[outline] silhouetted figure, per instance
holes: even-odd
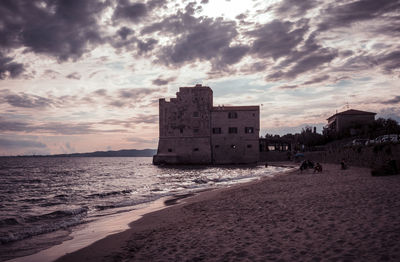
[[[309,169],[314,168],[314,163],[312,161],[308,160],[307,161],[308,168],[311,168]]]
[[[348,168],[348,167],[345,161],[345,159],[342,159],[341,163],[340,161],[341,169],[344,170]]]
[[[322,165],[319,163],[317,163],[314,168],[314,173],[318,172],[317,173],[323,172],[322,171]]]
[[[289,150],[287,153],[287,160],[290,161],[291,159],[291,153]]]
[[[308,168],[308,163],[305,159],[301,164],[300,166],[300,170],[301,172],[306,169]]]

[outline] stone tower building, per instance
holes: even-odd
[[[171,98],[169,102],[164,99],[159,99],[159,142],[157,154],[153,158],[153,164],[228,164],[257,163],[259,156],[259,106],[253,106],[213,107],[213,92],[208,86],[197,85],[193,87],[181,87],[177,93],[175,98]]]

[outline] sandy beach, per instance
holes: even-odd
[[[274,177],[228,188],[204,192],[192,197],[183,199],[165,209],[146,215],[141,219],[130,224],[131,229],[107,237],[83,249],[60,258],[56,261],[400,261],[400,176],[372,177],[368,168],[351,167],[347,170],[340,170],[339,165],[325,164],[323,172],[316,174],[309,170],[304,172],[296,171]]]

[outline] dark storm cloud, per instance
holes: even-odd
[[[187,31],[180,37],[176,41],[174,45],[164,47],[162,51],[161,61],[167,65],[178,66],[188,62],[193,62],[197,60],[212,60],[215,58],[219,58],[219,60],[223,61],[230,58],[223,57],[223,54],[228,54],[232,48],[228,47],[237,33],[234,22],[226,21],[220,19],[214,20],[209,18],[200,21],[191,27],[185,28]],[[243,55],[243,52],[240,52],[238,57],[233,58],[235,61],[239,61]]]
[[[362,54],[355,56],[350,57],[346,60],[344,64],[338,68],[334,69],[337,71],[359,71],[377,68],[383,71],[383,73],[390,74],[395,70],[400,68],[400,51],[394,50],[396,51],[390,51],[384,54],[377,55],[373,53],[367,54]]]
[[[397,0],[386,0],[382,1],[370,0],[362,0],[358,1],[355,1],[343,4],[331,4],[327,8],[323,10],[321,14],[324,20],[319,26],[319,30],[326,30],[337,27],[347,27],[356,22],[375,19],[375,18],[390,19],[389,17],[385,17],[385,14],[391,13],[393,14],[397,14],[397,21],[398,19],[398,13],[400,9],[400,2]]]
[[[166,85],[171,82],[175,80],[176,78],[177,77],[163,78],[161,77],[163,76],[160,76],[156,79],[152,80],[152,82],[154,85],[161,86]]]
[[[255,73],[263,71],[267,68],[267,64],[268,63],[259,61],[257,62],[256,62],[249,64],[246,65],[241,68],[240,71],[244,73]]]
[[[323,75],[325,76],[316,77],[310,80],[303,83],[303,85],[309,85],[322,82],[329,79],[330,77],[327,75]]]
[[[276,6],[275,12],[279,15],[287,15],[289,14],[295,16],[302,16],[306,14],[308,10],[312,9],[317,5],[317,1],[313,0],[300,0],[302,1],[294,0],[284,0]]]
[[[382,56],[383,57],[378,58],[378,63],[382,64],[384,72],[388,73],[392,73],[393,70],[400,68],[400,51],[396,51],[398,50],[394,51]]]
[[[238,33],[236,29],[237,24],[233,21],[228,21],[221,18],[196,17],[194,16],[196,9],[195,3],[189,3],[184,10],[180,10],[176,14],[166,17],[161,21],[148,25],[141,31],[141,35],[157,33],[170,37],[176,37],[173,44],[161,47],[158,54],[158,62],[171,67],[177,67],[197,61],[210,61],[214,68],[221,68],[239,62],[243,56],[247,53],[248,47],[241,45],[233,45],[234,40]]]
[[[382,102],[384,104],[396,104],[400,103],[400,96],[395,96],[395,97],[386,101]]]
[[[9,93],[0,98],[0,102],[3,103],[7,103],[12,106],[16,107],[27,108],[45,108],[50,106],[55,102],[51,99],[35,95],[31,95],[23,93],[16,94],[12,93]]]
[[[29,128],[29,124],[25,122],[17,121],[11,121],[6,119],[2,117],[0,117],[0,131],[8,131],[15,132],[24,131],[28,129]]]
[[[150,10],[157,8],[161,8],[165,6],[167,2],[167,0],[151,0],[147,2],[147,5]]]
[[[27,148],[45,148],[48,146],[45,144],[37,141],[31,140],[12,140],[0,138],[0,147],[5,148],[22,148],[20,147]]]
[[[143,40],[138,40],[137,43],[138,53],[140,54],[144,54],[148,52],[153,50],[158,42],[158,40],[151,38]]]
[[[81,79],[81,75],[77,72],[73,72],[73,73],[67,75],[66,78],[70,79],[79,80]]]
[[[72,95],[56,96],[50,95],[47,97],[37,95],[29,94],[23,92],[15,93],[8,90],[0,90],[0,104],[8,104],[13,107],[20,108],[25,108],[34,110],[50,108],[61,108],[70,106],[74,106],[77,104],[95,105],[104,104],[116,107],[134,107],[139,103],[154,99],[154,96],[160,96],[160,93],[166,90],[162,88],[140,88],[134,89],[122,88],[124,89],[119,89],[112,93],[108,93],[106,89],[99,89],[87,94],[77,95]],[[173,79],[169,77],[168,81],[173,81]]]
[[[122,1],[119,1],[114,13],[113,18],[115,20],[123,19],[128,20],[132,22],[136,22],[140,21],[140,18],[146,16],[147,12],[147,8],[145,4],[141,3],[135,3],[131,4],[129,1],[125,0],[120,0]]]
[[[140,88],[131,89],[125,88],[123,89],[119,89],[118,92],[118,97],[122,99],[140,99],[144,97],[153,93],[160,92],[161,89]]]
[[[236,46],[228,47],[222,49],[221,52],[221,56],[217,57],[215,60],[214,66],[218,69],[219,68],[223,68],[227,65],[231,65],[239,62],[246,54],[249,50],[250,48],[247,46],[240,45]]]
[[[271,72],[266,79],[271,80],[292,79],[303,73],[317,69],[321,66],[331,61],[338,56],[338,51],[330,48],[324,48],[316,41],[316,33],[309,34],[308,38],[304,39],[309,30],[309,21],[304,18],[296,22],[281,21],[275,20],[247,33],[247,34],[255,39],[251,47],[250,52],[254,57],[266,59],[273,58],[274,60],[281,59],[279,63],[275,67],[271,68]]]
[[[285,77],[290,78],[294,78],[298,76],[298,75],[311,70],[315,70],[319,68],[320,66],[333,60],[337,55],[336,53],[330,53],[328,52],[327,54],[320,52],[322,53],[312,54],[303,58],[294,65],[289,71],[284,74]]]
[[[76,123],[72,122],[68,123],[62,122],[52,122],[40,124],[28,122],[18,121],[11,121],[4,118],[0,118],[0,131],[5,132],[17,132],[32,133],[36,132],[53,134],[72,135],[90,134],[106,132],[106,133],[119,132],[124,132],[125,130],[121,129],[105,130],[99,129],[94,126],[98,123]]]
[[[304,26],[299,28],[295,28],[296,24],[291,22],[285,21],[275,20],[271,22],[261,26],[258,28],[247,33],[248,36],[255,38],[255,39],[251,47],[250,53],[257,56],[257,57],[266,58],[272,57],[275,60],[281,57],[284,57],[293,52],[294,49],[303,39],[304,34],[308,31],[308,26]]]
[[[75,59],[79,58],[87,49],[89,44],[97,44],[102,42],[97,21],[97,17],[104,9],[107,5],[107,2],[103,3],[96,1],[78,1],[58,0],[32,1],[16,0],[8,1],[6,0],[1,3],[0,10],[0,14],[2,26],[0,30],[0,48],[11,48],[26,47],[28,51],[47,54],[55,57],[61,61],[66,60],[70,58]]]
[[[113,20],[116,21],[120,20],[124,20],[136,23],[141,21],[141,19],[148,15],[151,10],[158,7],[162,7],[166,2],[166,0],[152,0],[145,3],[139,2],[135,2],[131,3],[130,1],[126,0],[121,0],[117,2],[117,4],[113,16]]]
[[[116,95],[116,96],[106,98],[109,100],[108,104],[114,107],[122,108],[123,107],[135,107],[140,103],[145,102],[150,97],[154,94],[156,94],[161,92],[165,89],[159,88],[138,88],[132,89],[125,88],[117,90]]]
[[[7,78],[9,75],[11,78],[15,78],[19,76],[24,72],[24,68],[23,64],[15,62],[13,62],[13,58],[8,57],[4,56],[0,51],[0,80]],[[1,19],[0,22],[1,24]],[[0,31],[1,33],[1,28]]]
[[[126,40],[128,35],[132,34],[133,33],[135,32],[133,30],[129,28],[124,26],[125,27],[121,27],[117,32],[118,35],[124,40]]]
[[[117,31],[117,37],[109,38],[108,41],[112,46],[118,50],[123,49],[128,52],[136,50],[136,54],[141,55],[145,55],[151,51],[157,46],[158,40],[151,38],[143,38],[141,39],[134,35],[134,31],[126,27],[122,27],[121,29]]]
[[[337,71],[360,71],[370,69],[378,65],[376,58],[374,58],[374,56],[366,54],[362,54],[360,55],[352,56],[345,60],[343,65],[337,68],[334,69]]]

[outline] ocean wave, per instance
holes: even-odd
[[[132,192],[132,190],[123,190],[121,191],[115,191],[99,193],[92,194],[87,196],[88,198],[92,198],[96,197],[103,198],[111,196],[119,195],[124,194],[128,194]]]
[[[198,179],[194,179],[193,182],[197,184],[206,184],[210,181],[208,179],[204,178],[196,178]]]
[[[70,227],[85,223],[81,216],[77,216],[67,220],[55,221],[51,223],[42,224],[33,226],[16,229],[5,232],[0,233],[0,243],[3,244],[9,243],[21,240],[35,236],[52,232],[62,229],[66,229]]]
[[[166,195],[167,194],[158,194],[160,195],[152,196],[147,196],[143,199],[135,199],[126,201],[118,202],[107,205],[97,205],[94,207],[98,210],[103,210],[117,208],[133,206],[149,202],[153,201],[157,199]]]
[[[34,204],[39,202],[46,201],[46,199],[44,198],[29,198],[25,199],[18,200],[21,202],[33,203]]]
[[[88,207],[80,207],[80,208],[68,210],[60,210],[45,214],[36,216],[30,216],[24,219],[25,222],[36,222],[42,220],[51,220],[58,219],[66,217],[75,216],[81,214],[86,214],[88,210]]]
[[[67,198],[70,196],[65,194],[64,194],[60,194],[53,197],[56,198],[64,198],[62,199]]]
[[[42,207],[47,207],[59,205],[63,204],[64,203],[56,202],[49,202],[40,204],[38,205]]]
[[[21,184],[19,183],[28,184],[38,184],[42,182],[42,180],[40,179],[26,179],[23,178],[19,179],[11,179],[9,180],[9,184]]]

